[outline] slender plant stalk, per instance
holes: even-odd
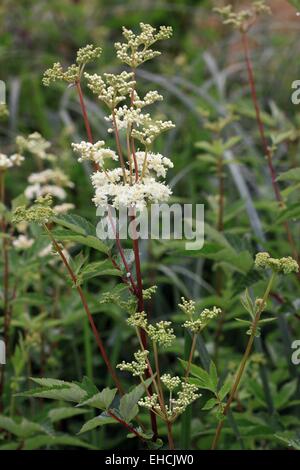
[[[273,162],[272,152],[268,144],[265,132],[265,128],[263,122],[257,96],[255,80],[251,58],[250,59],[248,36],[245,31],[242,35],[242,40],[247,68],[248,76],[252,99],[255,110],[256,117],[263,150],[266,157],[271,177],[272,184],[276,200],[281,208],[284,204],[284,203],[278,182],[275,168]],[[284,221],[284,226],[293,255],[296,260],[299,260],[299,254],[292,234],[288,222]],[[300,273],[297,273],[298,278],[300,279]]]
[[[9,308],[9,266],[8,247],[6,235],[6,225],[4,215],[1,220],[1,229],[3,236],[2,244],[3,260],[3,307],[4,341],[6,349],[6,355],[8,354],[9,338],[10,313]],[[0,411],[4,410],[3,409],[3,401],[4,385],[5,377],[4,366],[2,366],[0,373]],[[0,171],[0,201],[4,206],[5,200],[5,173],[2,171]]]
[[[181,432],[180,445],[181,449],[190,449],[191,431],[192,412],[192,408],[190,405],[183,414],[181,420]],[[191,336],[187,330],[184,334],[185,335],[184,354],[184,359],[187,360],[189,359],[192,345],[192,341]]]
[[[119,380],[110,362],[104,346],[99,333],[95,324],[91,313],[88,306],[85,296],[81,287],[77,282],[77,278],[75,274],[67,260],[60,246],[55,239],[51,231],[45,223],[44,227],[54,246],[56,250],[60,256],[76,288],[89,321],[97,344],[103,359],[109,371],[120,394],[122,395],[124,392]]]
[[[190,352],[188,360],[188,362],[185,375],[185,381],[187,381],[190,373],[190,370],[194,354],[196,346],[197,338],[197,334],[194,334],[192,340]]]
[[[276,276],[276,273],[273,273],[269,281],[268,285],[264,294],[261,306],[258,310],[254,318],[252,323],[251,334],[248,341],[247,346],[240,364],[238,370],[235,380],[230,392],[229,397],[225,405],[223,412],[223,416],[226,416],[230,408],[231,404],[235,397],[235,395],[240,384],[247,362],[251,352],[258,324],[260,320],[261,314],[265,306],[271,290],[274,280]],[[218,444],[221,434],[224,423],[224,419],[219,422],[217,427],[211,449],[214,450],[217,448]]]
[[[91,341],[91,337],[88,319],[86,317],[84,320],[84,344],[86,372],[88,378],[92,381],[93,381],[93,357]]]
[[[93,144],[93,137],[90,124],[89,121],[85,104],[81,87],[81,86],[79,79],[76,83],[76,86],[80,102],[81,109],[87,134],[88,139],[91,144]]]
[[[110,410],[109,409],[108,413],[111,417],[121,424],[128,430],[132,433],[137,437],[143,441],[144,441],[143,437],[131,426],[119,417],[116,415]]]
[[[167,425],[168,439],[169,449],[171,450],[175,450],[174,439],[173,440],[172,423],[169,421],[167,421],[166,424]]]

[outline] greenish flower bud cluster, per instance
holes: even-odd
[[[142,328],[148,335],[151,340],[159,345],[163,347],[167,347],[171,345],[176,338],[173,328],[170,328],[171,322],[167,321],[161,321],[153,325],[148,324],[147,317],[145,312],[136,312],[127,319],[127,323],[131,326],[137,328]]]
[[[140,23],[141,34],[136,34],[131,30],[123,27],[123,36],[127,42],[122,43],[118,42],[115,45],[117,56],[121,61],[133,68],[137,67],[146,61],[150,60],[160,55],[161,52],[151,49],[151,46],[158,41],[168,39],[172,36],[172,27],[161,26],[158,30],[150,25],[148,24]]]
[[[257,0],[259,1],[254,1],[251,7],[247,9],[238,11],[237,12],[233,11],[232,5],[228,5],[224,7],[218,8],[214,8],[214,11],[220,14],[223,20],[223,24],[233,25],[233,27],[242,31],[243,32],[247,31],[252,25],[255,21],[258,15],[265,13],[270,14],[271,12],[270,7],[266,5],[265,0]]]
[[[272,258],[269,253],[265,252],[261,252],[256,255],[255,262],[255,267],[263,269],[271,269],[275,272],[286,274],[288,274],[299,271],[299,266],[297,262],[291,256],[280,258],[281,259]]]
[[[156,292],[157,290],[157,286],[155,285],[146,289],[142,289],[144,290],[142,291],[144,300],[151,300],[151,299]]]
[[[180,385],[181,381],[179,377],[177,376],[172,377],[170,374],[164,374],[161,376],[161,380],[168,390],[172,392],[175,389]]]
[[[36,157],[43,160],[55,160],[56,158],[54,155],[48,152],[51,146],[51,143],[42,137],[42,135],[37,132],[34,132],[27,137],[21,136],[17,136],[16,140],[16,144],[20,153],[27,151]]]
[[[77,52],[76,63],[80,65],[83,65],[96,59],[100,57],[102,50],[100,47],[94,47],[93,45],[89,44],[84,47],[80,48]]]
[[[171,322],[167,321],[161,321],[153,325],[149,325],[147,331],[149,338],[154,342],[163,347],[167,347],[171,346],[171,345],[176,338],[173,328],[170,328]]]
[[[136,83],[134,79],[134,73],[124,71],[119,74],[115,74],[105,73],[101,76],[96,74],[90,75],[92,74],[85,73],[84,75],[87,80],[88,86],[95,95],[97,95],[98,99],[102,101],[111,109],[115,108],[120,102],[125,100],[133,91]]]
[[[24,221],[29,223],[33,222],[38,224],[43,225],[51,221],[51,220],[54,215],[54,210],[50,207],[52,203],[52,199],[50,195],[39,198],[36,200],[34,205],[28,208],[21,206],[16,208],[13,214],[12,222],[16,224]]]
[[[44,73],[43,79],[42,81],[45,86],[49,86],[53,82],[60,81],[64,81],[69,84],[73,84],[80,80],[83,70],[86,64],[91,61],[97,58],[101,55],[102,51],[101,47],[95,47],[92,45],[87,45],[77,51],[76,64],[72,64],[65,70],[59,61],[53,64],[52,68],[47,69]]]
[[[144,351],[138,350],[134,355],[135,360],[131,362],[127,362],[123,361],[115,367],[119,368],[122,371],[126,371],[130,372],[133,376],[139,376],[139,377],[143,376],[145,371],[147,367],[147,358],[149,354],[149,351],[145,350]]]
[[[169,404],[164,407],[167,417],[170,422],[174,421],[179,415],[185,412],[186,408],[198,398],[202,395],[197,393],[198,389],[195,385],[179,379],[178,385],[176,380],[176,387],[180,385],[181,387],[177,394],[176,398],[171,398]],[[139,406],[144,407],[150,410],[152,409],[162,416],[164,415],[164,410],[162,410],[158,400],[157,394],[153,394],[151,397],[149,396],[142,398],[138,403]]]
[[[182,299],[182,304],[179,304],[179,308],[190,318],[183,325],[183,327],[188,329],[195,334],[200,333],[207,325],[210,321],[220,315],[222,311],[221,309],[215,306],[211,309],[205,309],[201,312],[199,316],[195,318],[196,312],[196,307],[195,302],[191,300],[189,301],[183,298]]]

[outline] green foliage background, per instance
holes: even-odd
[[[69,198],[76,206],[76,212],[96,225],[95,209],[91,202],[92,190],[88,182],[88,168],[85,175],[71,150],[69,143],[86,138],[75,90],[61,85],[45,89],[40,82],[44,70],[59,60],[66,65],[72,63],[77,49],[89,43],[102,46],[104,52],[100,60],[89,68],[97,72],[118,71],[121,67],[115,58],[113,44],[120,39],[122,25],[135,29],[139,22],[172,25],[175,36],[161,48],[163,56],[143,66],[138,76],[140,90],[156,89],[164,95],[164,102],[158,105],[156,114],[175,121],[177,128],[157,144],[157,150],[173,160],[174,168],[169,175],[175,201],[205,204],[207,229],[204,250],[186,254],[181,242],[155,242],[141,244],[145,286],[158,285],[158,294],[148,307],[154,319],[171,319],[178,325],[182,318],[177,306],[182,295],[195,299],[200,307],[220,306],[225,312],[225,321],[219,338],[217,324],[211,326],[199,344],[195,363],[207,369],[211,356],[215,359],[221,379],[235,372],[247,340],[245,325],[234,318],[246,316],[239,299],[245,287],[250,287],[255,295],[260,294],[265,281],[252,270],[253,255],[263,247],[277,257],[290,255],[290,248],[280,221],[289,219],[299,250],[299,172],[281,179],[287,208],[280,211],[274,200],[267,167],[259,141],[239,35],[221,24],[211,8],[223,2],[199,1],[118,1],[86,0],[19,1],[3,0],[0,7],[1,34],[0,53],[0,79],[6,82],[10,115],[7,121],[0,121],[1,152],[8,153],[16,135],[37,131],[52,142],[61,166],[75,184]],[[3,448],[17,448],[23,442],[25,448],[54,448],[83,446],[89,448],[138,448],[135,439],[127,441],[125,433],[117,427],[102,428],[80,437],[75,437],[90,412],[82,410],[76,414],[67,410],[60,421],[53,418],[53,406],[64,408],[46,400],[34,401],[12,395],[30,388],[28,376],[44,376],[79,382],[85,374],[101,388],[112,385],[98,354],[75,291],[66,281],[64,269],[36,263],[37,245],[21,261],[13,257],[11,263],[24,292],[14,302],[13,332],[5,393],[6,418],[1,418],[0,426],[12,435],[7,444],[7,433],[2,433]],[[258,449],[299,448],[299,367],[291,363],[292,341],[299,338],[299,283],[292,276],[279,282],[276,289],[285,302],[273,298],[268,311],[276,320],[264,326],[242,384],[233,416],[225,426],[222,449]],[[278,143],[274,158],[278,175],[299,166],[299,107],[291,104],[291,83],[298,78],[299,20],[288,2],[278,1],[273,17],[260,20],[249,36],[259,99],[268,136]],[[101,294],[115,287],[115,277],[103,276],[85,280],[85,286],[91,309],[103,334],[114,364],[130,357],[136,346],[132,333],[125,323],[125,313],[114,305],[104,306],[99,303]],[[225,204],[224,233],[215,231],[217,185],[216,168],[199,142],[213,142],[213,135],[204,126],[202,109],[207,109],[216,117],[224,114],[227,105],[232,105],[240,119],[227,128],[226,139],[238,135],[240,140],[234,148],[225,172]],[[190,448],[209,449],[217,418],[195,404],[189,441]],[[28,159],[20,171],[7,176],[7,202],[22,194],[29,174],[36,170],[34,162]],[[106,138],[105,112],[87,90],[87,106],[96,140]],[[175,372],[181,369],[176,358],[184,352],[184,342],[180,334],[170,357],[162,357],[162,364]],[[25,419],[23,433],[8,427],[7,419],[16,420]],[[99,254],[84,247],[82,256],[89,256],[92,261],[104,261]],[[221,297],[216,290],[218,272],[222,272],[223,286]],[[181,423],[177,423],[174,433],[183,448]],[[75,267],[80,265],[79,246],[72,250]],[[42,233],[34,226],[31,232],[42,241]],[[219,345],[217,357],[213,355],[216,338]],[[202,404],[211,396],[204,393]]]

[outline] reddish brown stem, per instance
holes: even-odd
[[[135,435],[137,437],[142,440],[144,440],[140,434],[131,426],[119,417],[113,413],[113,412],[109,410],[108,413],[111,417],[121,424],[129,431]]]
[[[1,219],[1,229],[3,233],[3,240],[2,244],[3,256],[3,311],[4,333],[4,341],[6,349],[6,354],[8,353],[9,333],[9,325],[10,321],[9,308],[9,266],[8,249],[6,235],[6,224],[4,216]],[[0,199],[3,205],[5,202],[5,179],[4,172],[0,170]],[[4,410],[3,409],[3,401],[2,403],[4,388],[4,382],[5,378],[4,367],[5,366],[1,367],[0,386],[0,411]]]
[[[133,226],[133,248],[135,260],[136,273],[137,283],[137,289],[138,311],[140,312],[144,311],[143,285],[142,280],[141,268],[139,248],[139,242],[136,235],[136,219],[134,214],[131,219]],[[151,410],[150,413],[151,423],[153,434],[153,440],[156,441],[158,433],[156,415]],[[146,332],[141,328],[140,332],[142,344],[144,349],[147,349],[147,339]],[[151,378],[151,371],[149,367],[145,371],[146,378]],[[152,388],[150,384],[149,389],[150,396],[152,394]]]
[[[73,271],[60,246],[55,239],[52,234],[50,229],[45,225],[45,229],[49,236],[56,250],[60,256],[76,288],[89,321],[97,344],[100,351],[102,357],[109,371],[120,394],[122,395],[124,392],[119,380],[110,362],[104,346],[99,333],[95,324],[91,313],[88,306],[85,296],[81,287],[77,282],[77,277]]]
[[[117,147],[118,154],[120,162],[122,168],[124,183],[126,182],[126,177],[125,164],[122,149],[117,125],[116,118],[114,110],[112,110],[112,117],[115,134],[116,143]]]
[[[91,144],[93,144],[93,138],[91,129],[87,113],[86,106],[84,101],[83,94],[81,87],[80,81],[76,81],[76,86],[80,102],[81,109],[87,134],[88,139]]]

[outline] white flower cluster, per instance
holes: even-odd
[[[174,421],[177,417],[185,411],[188,406],[201,396],[201,394],[197,393],[198,388],[194,384],[190,384],[186,381],[182,381],[176,377],[176,381],[171,384],[173,387],[171,390],[168,386],[170,392],[176,387],[181,386],[181,387],[177,394],[176,398],[170,400],[169,405],[165,405],[164,408],[170,421]],[[152,409],[162,416],[164,415],[164,410],[162,410],[160,405],[158,402],[158,394],[153,394],[150,398],[150,396],[142,398],[138,403],[139,406],[144,407],[148,409]],[[167,381],[170,386],[170,381],[168,379]],[[176,383],[175,387],[172,385]]]
[[[105,142],[103,141],[97,141],[96,143],[92,144],[89,142],[82,141],[81,143],[72,143],[72,147],[74,151],[80,154],[79,163],[85,160],[89,160],[94,162],[100,166],[103,166],[105,158],[106,159],[119,160],[116,152],[108,148],[104,148]]]
[[[134,79],[134,74],[130,72],[123,71],[122,73],[114,75],[115,74],[104,73],[102,77],[96,74],[91,75],[86,72],[84,75],[88,82],[88,86],[92,91],[93,93],[97,95],[98,99],[102,101],[111,109],[115,108],[120,102],[125,100],[133,91],[136,83]]]
[[[146,331],[150,339],[161,346],[165,347],[170,346],[175,339],[175,337],[173,328],[170,328],[172,322],[166,321],[161,321],[154,324],[148,324],[146,313],[144,312],[135,312],[127,319],[127,323],[131,326],[137,328],[141,328]]]
[[[16,139],[16,143],[18,148],[21,153],[27,151],[38,158],[45,160],[45,159],[52,160],[55,158],[52,154],[47,153],[47,152],[51,146],[50,142],[44,139],[38,132],[34,132],[26,138],[22,136],[18,136]]]
[[[147,367],[147,359],[149,352],[150,351],[144,350],[145,351],[138,350],[134,355],[135,360],[129,363],[127,363],[124,361],[116,366],[118,368],[123,371],[127,371],[129,372],[134,376],[143,376],[144,372]]]
[[[137,108],[142,108],[149,105],[153,104],[155,102],[164,100],[162,95],[160,95],[156,90],[147,92],[143,99],[141,99],[136,91],[137,90],[134,90],[133,99],[134,103]]]
[[[172,392],[175,389],[180,385],[181,381],[179,377],[177,376],[172,377],[170,374],[163,374],[161,377],[161,379],[162,383],[166,386],[168,390]]]
[[[161,54],[159,52],[149,48],[157,41],[170,38],[172,34],[172,27],[161,26],[159,30],[148,24],[140,23],[141,33],[137,35],[131,30],[123,27],[123,36],[127,42],[123,43],[117,42],[115,46],[117,53],[117,57],[123,62],[133,68],[135,68],[144,62]]]
[[[181,389],[178,393],[177,395],[177,399],[173,400],[172,403],[173,412],[174,412],[176,416],[183,413],[189,405],[202,395],[197,393],[196,393],[198,389],[196,385],[183,381],[181,384]]]
[[[194,317],[196,310],[196,303],[192,300],[187,300],[182,297],[182,303],[177,306],[190,318],[182,325],[191,331],[196,334],[201,332],[207,325],[210,321],[220,315],[222,311],[221,309],[215,306],[211,309],[204,309],[197,318]]]
[[[0,171],[4,171],[14,166],[20,166],[21,164],[24,160],[24,156],[18,153],[13,154],[10,156],[5,155],[7,154],[0,153]]]
[[[154,342],[163,347],[167,347],[171,345],[176,338],[173,328],[170,328],[171,322],[167,321],[161,321],[153,325],[149,325],[147,331],[149,338]]]
[[[147,152],[137,151],[136,154],[136,158],[139,171],[145,175],[148,175],[150,171],[156,172],[157,177],[161,177],[165,178],[168,169],[174,167],[173,162],[169,158],[165,157],[158,153]]]
[[[24,193],[27,199],[33,200],[48,194],[60,200],[66,199],[67,195],[66,190],[65,192],[64,187],[72,188],[74,185],[64,173],[59,169],[48,169],[38,173],[34,173],[29,176],[28,181],[31,184],[25,189]],[[64,206],[64,211],[66,208]]]
[[[12,243],[14,247],[18,250],[24,250],[28,249],[33,245],[34,241],[34,239],[31,239],[29,238],[25,235],[21,234],[21,235],[14,239]]]
[[[37,173],[33,173],[29,176],[28,181],[31,184],[40,184],[55,183],[58,185],[65,187],[73,188],[75,186],[74,185],[64,173],[59,169],[47,169]]]
[[[206,327],[210,320],[214,319],[215,318],[220,315],[222,311],[221,309],[214,306],[213,309],[205,309],[201,312],[199,317],[195,319],[191,319],[186,321],[182,326],[190,330],[194,333],[199,333]]]
[[[153,120],[149,113],[142,113],[141,108],[125,105],[114,110],[114,115],[107,116],[105,120],[111,121],[115,118],[118,130],[131,128],[134,124],[135,128],[131,132],[132,137],[142,143],[145,147],[149,147],[160,134],[169,130],[176,126],[171,121]],[[111,127],[108,131],[112,133],[115,130]]]
[[[61,203],[63,204],[58,204],[53,207],[53,211],[55,214],[56,215],[62,215],[67,213],[75,208],[74,204],[70,203]]]
[[[144,209],[148,203],[155,203],[167,201],[172,193],[169,187],[163,183],[157,182],[153,177],[145,177],[143,180],[131,185],[127,183],[126,184],[120,183],[122,172],[118,171],[113,172],[107,172],[108,176],[105,179],[105,174],[101,172],[96,172],[92,177],[92,182],[96,189],[93,201],[97,207],[102,207],[106,208],[108,204],[110,204],[117,209],[124,207],[128,208],[133,207],[140,211]],[[114,178],[114,182],[110,182],[109,178]]]

